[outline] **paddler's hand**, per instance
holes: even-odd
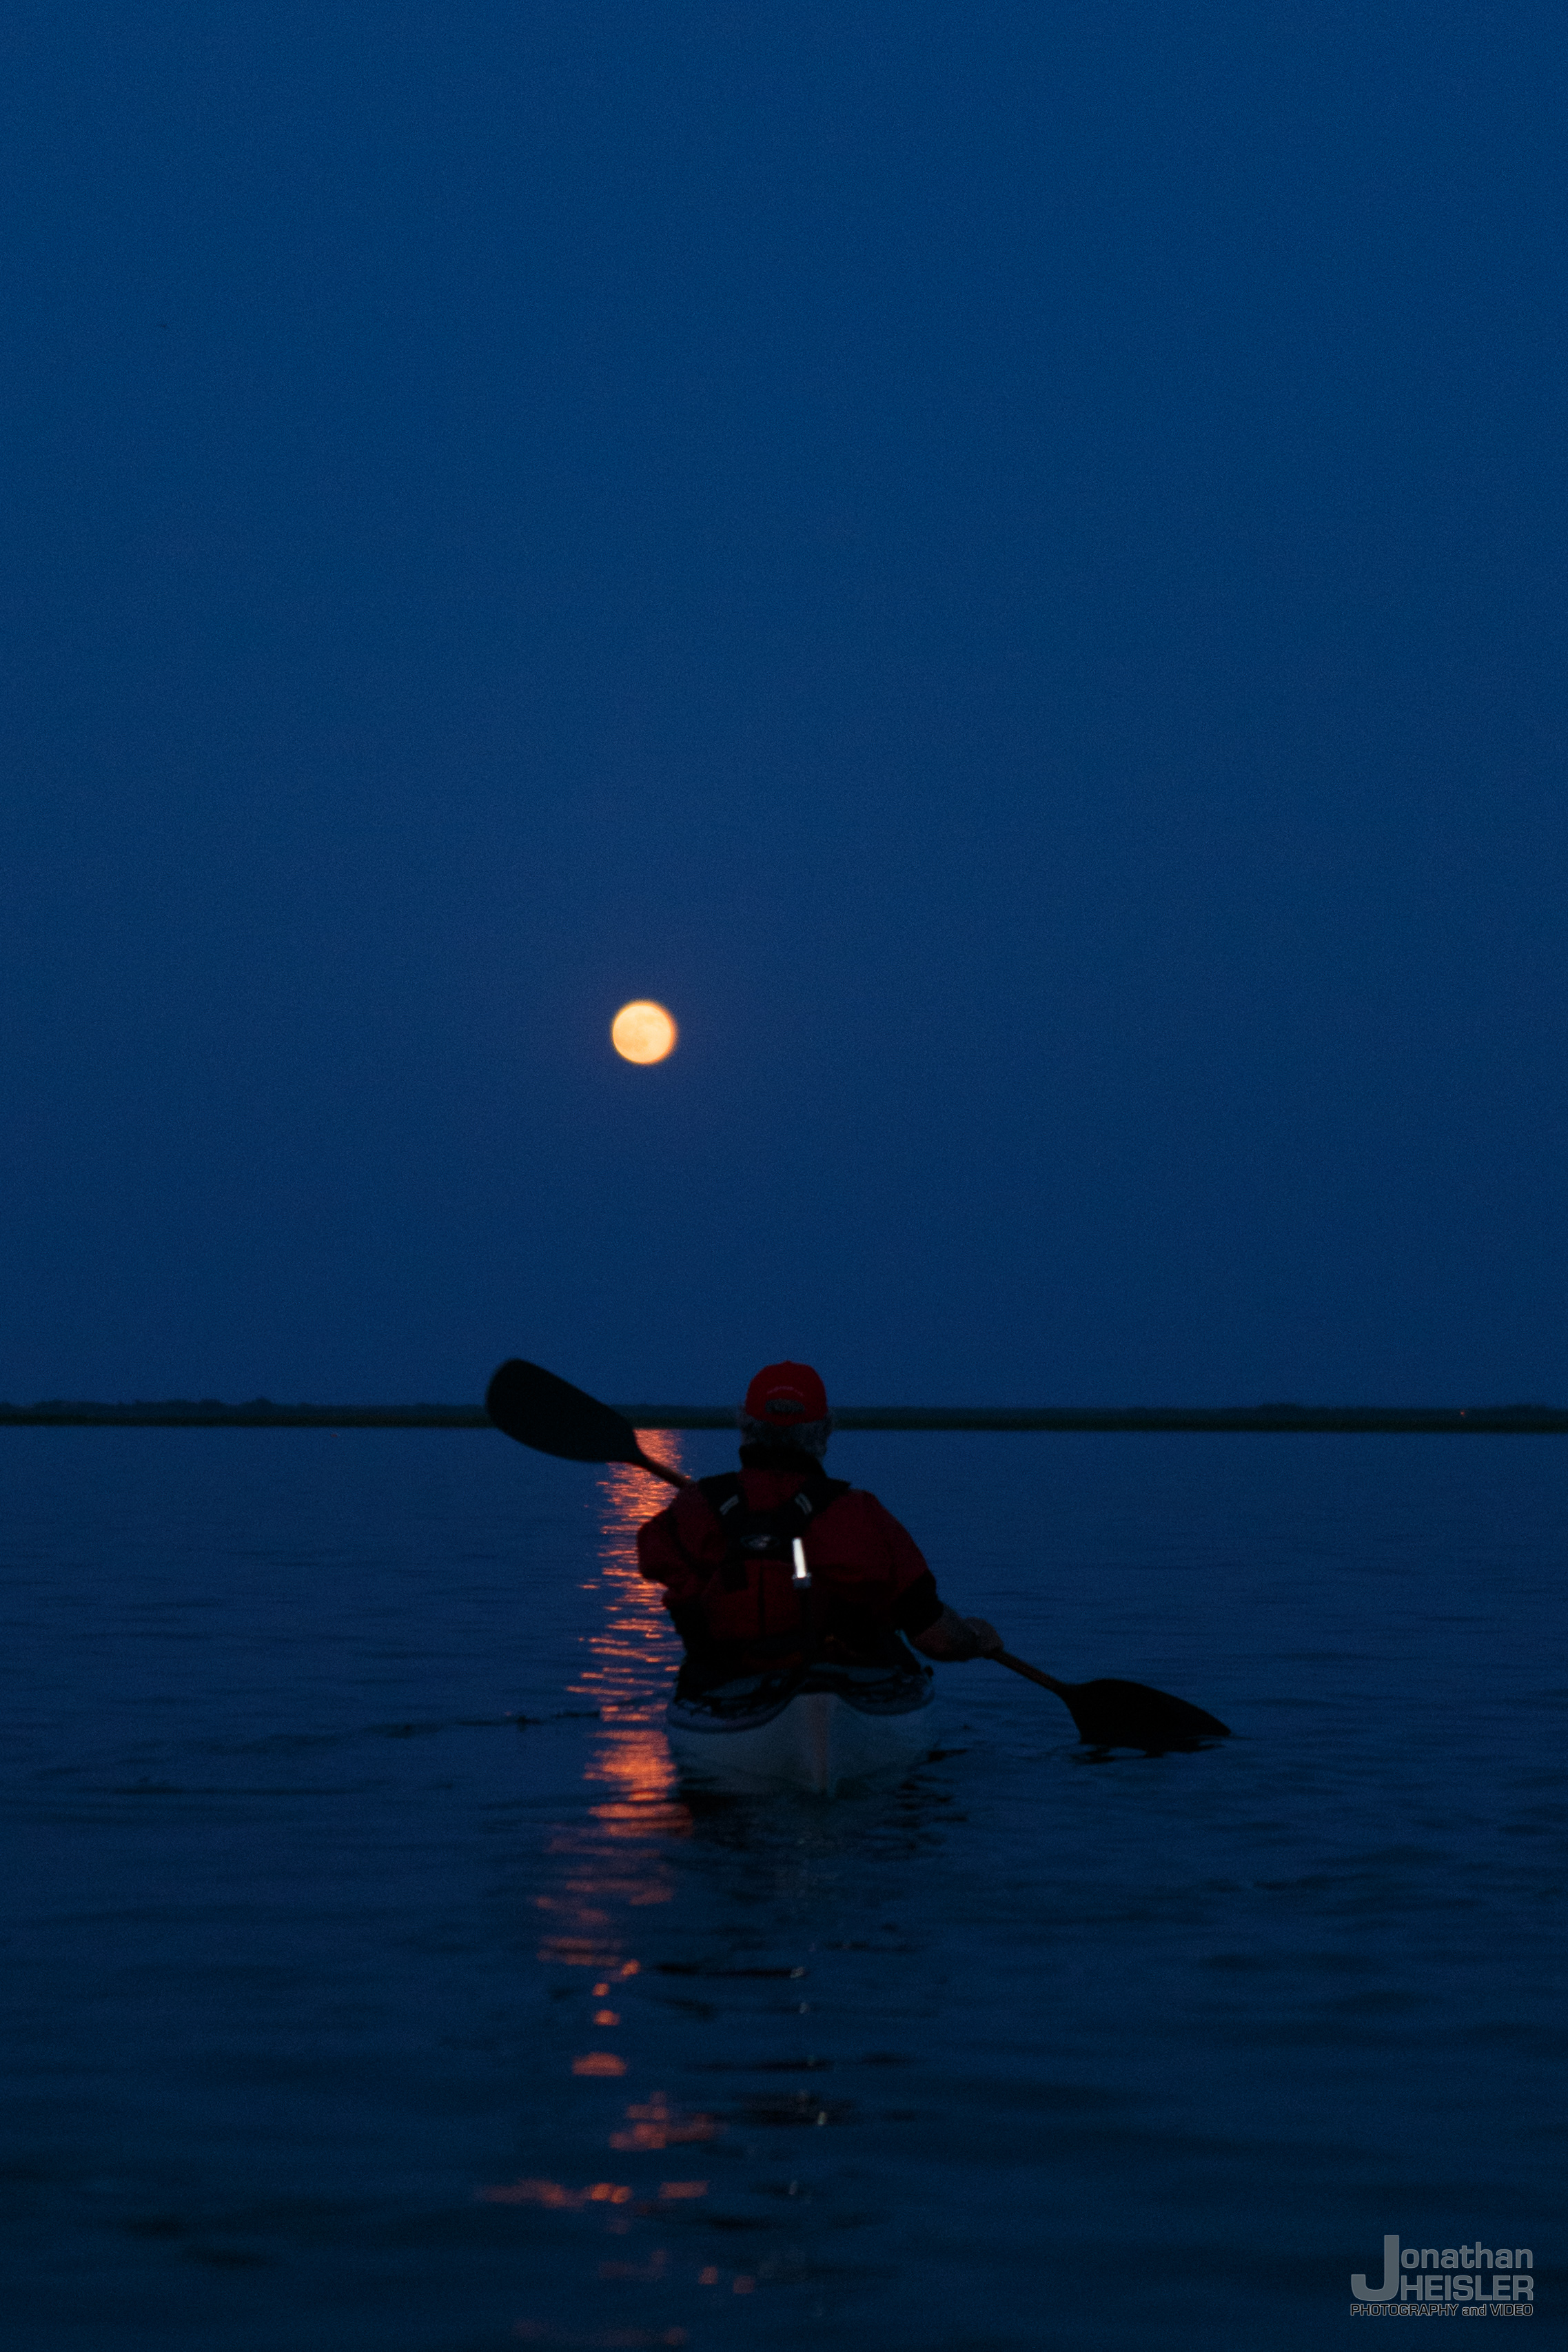
[[[978,1618],[964,1619],[945,1607],[942,1616],[922,1633],[909,1636],[916,1648],[938,1662],[957,1663],[999,1653],[1005,1647],[1000,1636],[988,1622]]]

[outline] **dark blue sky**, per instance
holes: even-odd
[[[1559,1],[789,5],[14,0],[0,35],[5,794],[0,939],[0,1394],[474,1397],[500,1354],[525,1352],[612,1396],[722,1398],[768,1356],[808,1355],[845,1401],[1493,1401],[1568,1397],[1564,874],[1568,25]],[[643,993],[676,1012],[682,1048],[653,1071],[612,1058],[610,1015]]]

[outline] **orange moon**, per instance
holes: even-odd
[[[617,1054],[632,1064],[649,1065],[660,1062],[672,1053],[679,1037],[676,1023],[664,1007],[652,1001],[641,1000],[626,1003],[616,1014],[611,1027],[612,1041]]]

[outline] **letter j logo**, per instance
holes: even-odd
[[[1400,2241],[1396,2234],[1385,2234],[1383,2241],[1384,2263],[1384,2281],[1379,2287],[1370,2287],[1364,2273],[1353,2274],[1351,2284],[1352,2295],[1359,2301],[1377,2303],[1391,2300],[1397,2292],[1400,2270],[1399,2256]]]

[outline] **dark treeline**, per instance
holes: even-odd
[[[834,1413],[840,1430],[1312,1433],[1568,1434],[1568,1410],[1536,1404],[1449,1407],[1306,1406],[1286,1403],[1222,1408],[1151,1407],[846,1407]],[[285,1404],[260,1398],[244,1403],[174,1399],[122,1402],[53,1400],[25,1405],[0,1403],[0,1425],[481,1429],[490,1426],[482,1404]],[[637,1429],[733,1429],[735,1412],[727,1407],[641,1403],[618,1407]]]

